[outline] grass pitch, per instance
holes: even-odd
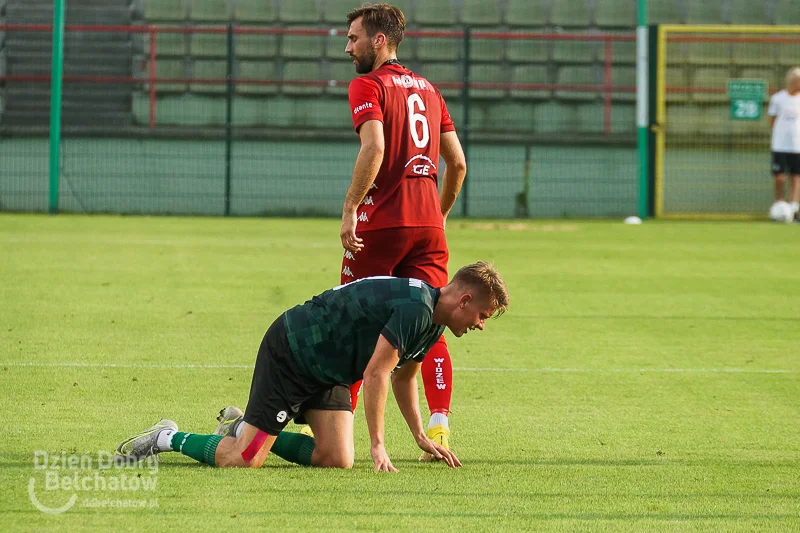
[[[214,429],[216,412],[229,402],[245,407],[256,350],[267,325],[283,310],[339,282],[340,251],[337,221],[94,217],[1,215],[0,224],[0,399],[5,420],[0,446],[0,530],[70,531],[175,530],[387,530],[800,531],[800,366],[797,354],[800,270],[798,227],[759,223],[649,223],[633,228],[614,222],[523,223],[450,221],[451,268],[480,259],[494,261],[507,280],[512,298],[512,310],[480,332],[450,342],[455,368],[453,444],[465,466],[457,471],[417,462],[418,453],[391,398],[387,411],[387,447],[399,474],[373,474],[362,409],[356,417],[356,466],[351,472],[295,467],[272,457],[260,471],[210,469],[174,453],[163,455],[154,492],[46,490],[46,471],[34,469],[34,451],[94,456],[163,416],[175,419],[184,430],[207,433]],[[29,493],[31,478],[40,504],[57,508],[77,493],[76,503],[65,513],[51,516],[34,508]],[[128,500],[147,500],[147,508],[109,507]],[[60,475],[87,474],[87,470],[65,470]]]

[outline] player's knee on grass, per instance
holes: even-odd
[[[314,451],[314,458],[313,462],[314,466],[329,468],[333,468],[352,469],[354,462],[354,450],[343,448],[326,449],[317,447]]]

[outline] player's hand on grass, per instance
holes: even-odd
[[[356,236],[357,216],[356,212],[354,211],[351,213],[347,213],[343,214],[340,235],[343,247],[350,252],[357,253],[364,247],[362,239]]]
[[[371,448],[371,453],[376,472],[384,471],[389,472],[397,472],[398,470],[393,466],[383,445],[376,445]]]
[[[460,461],[453,452],[438,444],[426,437],[419,440],[418,443],[420,449],[431,454],[437,461],[443,461],[451,468],[461,467],[462,465]]]

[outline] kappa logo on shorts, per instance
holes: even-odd
[[[368,222],[369,220],[367,215],[366,212],[363,212],[359,215],[358,220],[360,222]]]
[[[344,257],[349,260],[354,260],[355,258],[354,254],[348,250],[348,251],[345,252]]]
[[[280,411],[277,415],[276,419],[279,423],[283,423],[287,418],[287,412],[285,411]]]
[[[342,272],[343,275],[347,276],[352,278],[355,277],[349,267],[345,266]]]

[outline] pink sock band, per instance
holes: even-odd
[[[268,437],[267,433],[259,429],[246,449],[242,452],[241,456],[244,461],[248,463],[253,459],[263,446],[265,442]]]

